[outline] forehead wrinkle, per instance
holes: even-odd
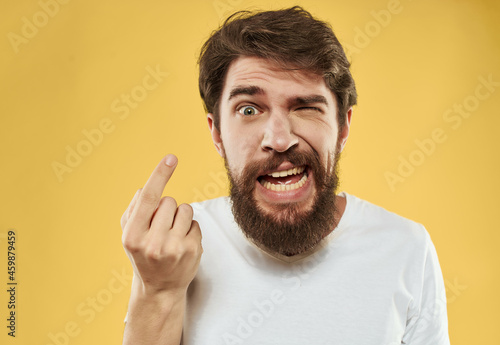
[[[305,90],[301,91],[297,94],[291,95],[286,91],[284,95],[282,88],[277,92],[282,94],[278,95],[282,100],[285,95],[288,104],[293,103],[299,104],[312,103],[312,96],[321,96],[328,101],[326,103],[320,100],[316,103],[323,103],[329,108],[336,105],[335,95],[331,92],[322,76],[311,71],[300,69],[288,69],[278,65],[271,61],[262,58],[240,57],[231,64],[225,79],[225,86],[224,97],[227,103],[238,94],[270,96],[275,93],[274,81],[290,82],[292,80],[298,84],[304,86]],[[257,63],[246,64],[244,61],[255,61]],[[236,90],[241,87],[249,89],[247,90]],[[324,91],[328,91],[328,95],[324,94]],[[330,94],[334,100],[330,100]],[[241,92],[232,92],[234,91],[243,91]]]

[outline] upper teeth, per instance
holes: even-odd
[[[303,167],[295,167],[291,169],[283,171],[278,171],[268,174],[268,176],[277,177],[284,177],[286,176],[300,174],[304,171],[305,167],[301,166]]]

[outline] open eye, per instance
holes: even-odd
[[[256,115],[260,113],[254,106],[244,106],[240,108],[239,107],[238,112],[241,114],[245,116],[249,116]]]

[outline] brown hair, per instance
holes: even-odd
[[[249,11],[239,11],[230,16],[219,29],[215,31],[202,47],[198,63],[200,68],[199,81],[199,88],[206,112],[214,114],[214,124],[216,128],[220,129],[219,102],[227,71],[232,61],[241,56],[255,56],[272,60],[287,69],[303,69],[322,75],[327,85],[336,97],[338,103],[339,123],[339,130],[343,129],[348,109],[357,102],[357,95],[354,81],[349,70],[350,64],[341,45],[332,30],[329,24],[313,18],[311,14],[300,7],[296,6],[288,9],[253,13]]]

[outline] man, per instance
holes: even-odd
[[[220,198],[191,205],[177,205],[174,199],[160,196],[177,163],[176,156],[167,155],[156,168],[143,189],[139,190],[122,218],[123,244],[135,270],[123,344],[230,344],[426,344],[449,344],[444,284],[434,247],[424,227],[346,193],[336,193],[338,182],[337,165],[348,136],[353,106],[356,102],[356,90],[343,49],[328,25],[315,19],[300,7],[278,11],[234,14],[205,44],[200,57],[200,92],[206,107],[208,123],[216,149],[225,161],[231,186],[230,198]],[[203,231],[203,253],[200,227]]]

